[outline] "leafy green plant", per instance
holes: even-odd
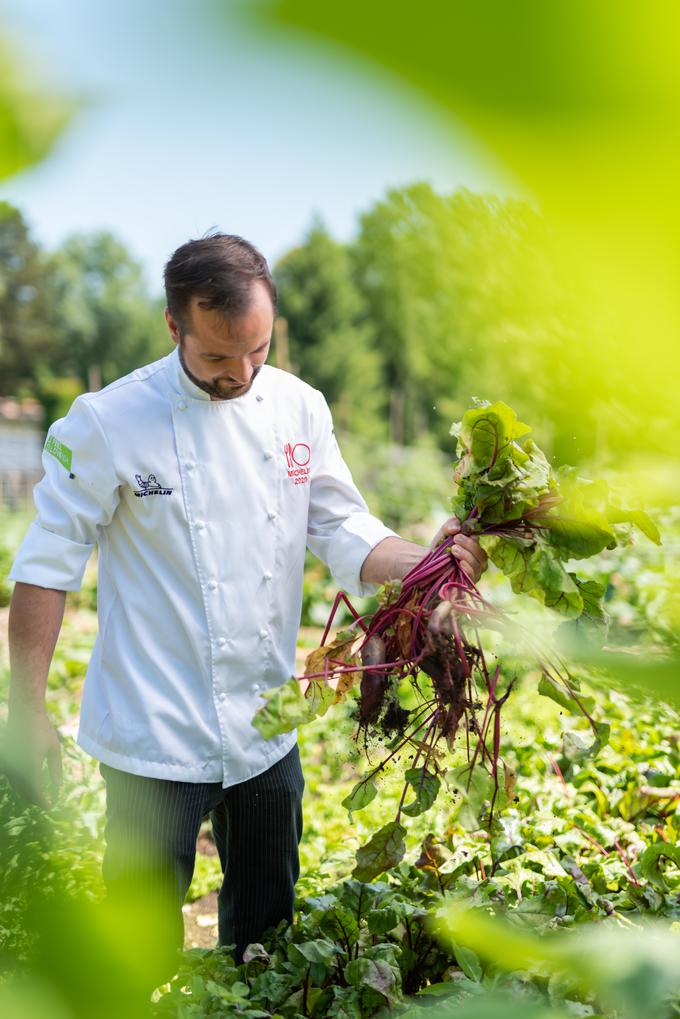
[[[377,794],[376,779],[403,746],[412,745],[416,752],[394,820],[384,824],[358,852],[354,876],[367,882],[404,858],[406,830],[400,816],[416,816],[430,809],[444,784],[452,794],[466,801],[462,811],[469,826],[491,825],[494,810],[502,807],[511,795],[512,779],[501,760],[501,711],[516,680],[501,681],[502,666],[484,651],[479,632],[483,628],[503,629],[509,622],[480,592],[452,554],[454,540],[450,537],[429,553],[401,581],[384,586],[377,613],[360,616],[342,591],[335,600],[320,646],[308,656],[304,677],[309,683],[304,695],[296,678],[264,695],[266,700],[252,722],[267,738],[311,721],[346,696],[360,676],[359,733],[379,726],[390,739],[390,754],[357,783],[344,804],[350,812],[363,809]],[[592,629],[604,626],[603,587],[594,580],[582,580],[563,565],[572,558],[586,558],[617,545],[616,524],[635,523],[653,542],[660,542],[658,530],[643,511],[622,509],[610,496],[606,484],[580,480],[570,467],[554,473],[541,450],[528,435],[529,429],[506,404],[499,403],[471,408],[451,430],[457,437],[456,493],[451,503],[465,534],[478,534],[488,547],[491,559],[509,578],[514,591],[531,595],[560,614]],[[541,673],[539,691],[569,710],[575,705],[589,721],[595,740],[574,748],[573,753],[589,754],[606,742],[609,726],[593,717],[593,700],[581,691],[579,681],[560,660],[552,661],[536,650]],[[442,738],[452,752],[459,729],[465,731],[466,758],[447,770],[436,757],[436,746]],[[325,643],[339,605],[344,604],[354,617],[354,626],[340,632],[331,643]],[[409,709],[399,702],[397,688],[409,681],[417,702]],[[418,680],[423,673],[431,680],[430,690],[423,691]]]

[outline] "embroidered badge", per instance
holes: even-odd
[[[161,485],[154,474],[149,474],[148,479],[144,480],[141,475],[137,474],[135,476],[139,488],[134,491],[135,496],[140,497],[156,495],[168,495],[172,494],[173,488],[167,488]]]
[[[69,476],[72,480],[76,475],[71,472],[72,462],[72,450],[53,436],[49,435],[45,444],[45,451],[49,453],[58,460],[58,462],[69,472]]]
[[[286,460],[288,477],[293,480],[294,484],[303,484],[307,483],[310,470],[309,464],[311,459],[311,451],[310,446],[305,443],[300,442],[293,444],[289,442],[284,445],[283,450]]]

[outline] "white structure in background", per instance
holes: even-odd
[[[41,455],[45,437],[43,426],[43,408],[36,400],[28,399],[20,401],[12,397],[0,397],[0,506],[15,510],[30,503],[33,487],[43,475]]]

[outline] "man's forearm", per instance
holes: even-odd
[[[12,597],[9,618],[10,683],[9,702],[9,713],[31,710],[43,710],[48,674],[54,650],[63,619],[66,592],[17,582]]]
[[[374,547],[365,559],[361,569],[360,579],[364,582],[378,584],[382,584],[389,580],[401,579],[430,551],[429,547],[423,546],[399,537],[386,537]]]

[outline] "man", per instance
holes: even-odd
[[[263,255],[239,236],[216,234],[181,245],[166,265],[167,324],[176,348],[166,357],[74,402],[67,415],[51,427],[44,452],[45,477],[35,488],[37,515],[16,557],[11,576],[16,582],[10,613],[11,679],[9,729],[29,753],[25,774],[15,781],[27,797],[48,806],[38,778],[45,758],[55,788],[61,780],[60,744],[43,706],[47,675],[62,620],[66,591],[78,589],[93,545],[99,545],[98,634],[84,688],[77,743],[98,760],[107,785],[107,822],[103,875],[111,897],[123,886],[148,886],[153,873],[170,896],[177,945],[183,944],[181,906],[192,877],[197,833],[209,813],[225,877],[219,896],[219,944],[235,945],[235,958],[281,919],[292,921],[304,787],[295,731],[265,741],[251,723],[262,693],[293,674],[306,545],[329,565],[337,582],[351,593],[366,594],[389,578],[400,578],[429,551],[396,535],[369,513],[339,452],[325,398],[295,376],[266,365],[276,306],[276,289]],[[434,539],[456,533],[454,553],[475,580],[487,563],[477,541],[459,534],[458,520],[450,519]]]

